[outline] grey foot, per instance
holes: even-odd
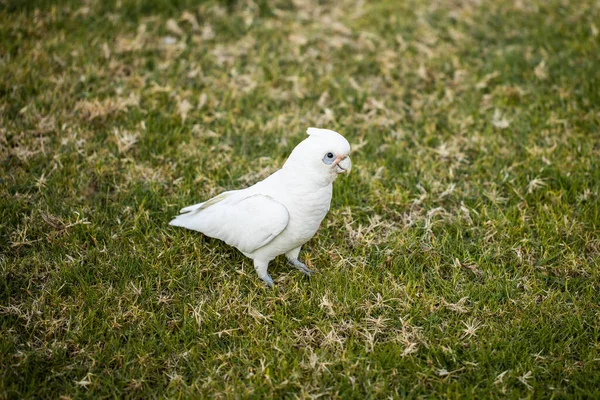
[[[274,286],[274,282],[270,275],[268,274],[267,274],[263,277],[261,277],[261,278],[269,288],[273,288]]]
[[[310,276],[316,272],[310,269],[303,263],[296,259],[292,259],[294,260],[288,260],[289,264],[293,266],[297,269],[303,273],[308,276]]]

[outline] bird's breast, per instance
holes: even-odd
[[[308,187],[298,184],[294,185],[290,185],[280,181],[282,184],[275,190],[269,192],[269,195],[285,206],[289,214],[288,226],[271,242],[257,251],[252,257],[262,257],[265,259],[271,259],[276,256],[287,252],[303,245],[313,237],[320,225],[323,219],[329,210],[332,196],[332,185],[315,187]]]
[[[299,240],[305,242],[314,236],[321,222],[329,210],[332,196],[332,188],[330,184],[329,186],[312,190],[303,191],[303,193],[292,193],[289,199],[290,204],[287,208],[290,215],[290,219],[287,228],[288,232]]]

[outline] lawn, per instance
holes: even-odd
[[[438,398],[600,398],[600,4],[596,1],[517,0],[391,1],[330,1],[266,0],[194,2],[190,0],[42,1],[0,0],[0,398]],[[309,126],[335,129],[352,144],[353,172],[336,180],[331,208],[316,236],[305,246],[299,258],[321,273],[308,278],[278,258],[269,266],[276,288],[268,289],[254,272],[251,261],[225,243],[167,225],[180,208],[259,181],[280,167]]]

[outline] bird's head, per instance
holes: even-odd
[[[350,144],[343,136],[336,132],[331,130],[314,128],[308,128],[306,133],[310,136],[295,147],[283,168],[298,168],[303,169],[308,174],[317,178],[321,178],[329,183],[334,181],[339,174],[350,172],[352,165],[350,157]]]

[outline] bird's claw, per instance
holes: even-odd
[[[298,260],[289,260],[289,263],[304,274],[308,276],[312,276],[315,272],[307,267],[306,265]]]
[[[274,282],[270,275],[268,274],[267,274],[263,277],[261,277],[261,278],[269,288],[273,288],[274,286]]]

